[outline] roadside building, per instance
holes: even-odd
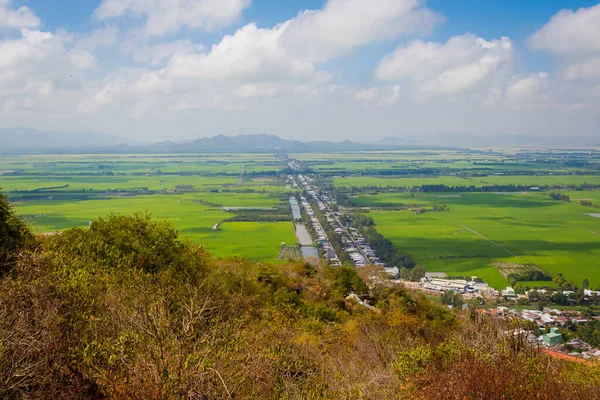
[[[513,288],[512,287],[508,287],[504,290],[502,290],[502,296],[506,299],[516,299],[516,294]]]
[[[429,279],[425,278],[422,281],[422,285],[425,289],[437,291],[454,291],[460,293],[464,293],[469,283],[465,280],[452,280],[436,278]]]
[[[551,328],[549,333],[547,333],[542,336],[542,340],[544,344],[548,345],[549,347],[553,347],[561,343],[562,341],[562,336],[558,330],[558,328]]]

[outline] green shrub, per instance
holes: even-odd
[[[5,196],[0,193],[0,273],[6,272],[14,263],[16,258],[16,252],[25,247],[32,242],[33,237],[28,227],[21,219],[16,216],[12,207]]]

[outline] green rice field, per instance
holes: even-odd
[[[282,167],[272,154],[201,154],[194,155],[42,155],[1,157],[0,162],[0,188],[15,205],[17,211],[37,233],[54,232],[74,227],[86,227],[91,220],[114,213],[129,214],[137,212],[149,212],[154,218],[169,220],[179,231],[181,236],[200,244],[219,257],[240,256],[262,261],[274,261],[278,254],[281,242],[296,243],[292,222],[224,222],[215,230],[214,225],[236,216],[233,212],[223,211],[218,207],[272,209],[286,202],[293,190],[285,189],[286,182],[279,173]]]
[[[600,219],[587,214],[600,214],[600,167],[597,154],[569,153],[550,151],[532,154],[520,152],[443,150],[407,150],[374,152],[312,153],[291,155],[322,185],[346,192],[353,205],[373,217],[378,231],[395,244],[397,248],[410,253],[431,272],[445,272],[450,275],[477,275],[499,288],[508,284],[492,262],[534,264],[550,273],[561,273],[578,286],[585,277],[594,288],[600,283]],[[275,261],[282,243],[296,243],[292,221],[271,222],[267,217],[251,222],[222,222],[236,216],[236,209],[256,209],[257,215],[288,206],[288,197],[300,189],[292,189],[288,175],[293,175],[279,154],[216,154],[30,155],[0,156],[0,189],[15,204],[17,211],[38,233],[59,231],[73,227],[86,227],[91,220],[114,213],[150,212],[154,218],[169,220],[182,236],[200,244],[219,257],[240,256],[262,261]],[[398,191],[424,185],[445,185],[451,187],[492,186],[548,187],[570,197],[570,202],[551,200],[545,191],[525,190],[521,193],[462,193],[458,190],[442,193]],[[447,205],[448,211],[431,211],[433,205]],[[543,282],[531,282],[530,286],[544,286]],[[430,211],[418,213],[419,208]]]
[[[353,186],[358,187],[374,186],[385,187],[391,186],[396,187],[404,187],[408,188],[425,185],[468,186],[472,186],[479,187],[493,185],[505,185],[540,186],[555,186],[580,185],[586,183],[596,185],[600,185],[600,176],[572,175],[539,176],[533,175],[525,176],[496,176],[474,177],[438,176],[406,177],[392,177],[388,178],[357,176],[338,178],[333,179],[334,185],[338,187],[349,187]]]
[[[419,204],[447,204],[449,211],[429,212],[418,215],[412,211],[373,210],[369,215],[375,220],[378,231],[393,242],[397,247],[410,253],[431,272],[445,272],[450,275],[475,275],[483,278],[496,287],[506,286],[506,281],[493,265],[493,260],[537,265],[550,273],[563,273],[566,279],[578,284],[587,278],[594,287],[600,283],[600,219],[587,215],[589,209],[578,204],[552,200],[540,194],[500,194],[464,193],[457,197],[444,197],[434,194],[420,195],[413,198],[407,194],[390,194],[364,195],[354,200],[360,205],[365,207]]]
[[[255,260],[275,260],[279,251],[281,242],[296,243],[292,222],[227,222],[220,225],[219,229],[213,230],[214,225],[233,216],[231,213],[202,205],[196,201],[201,198],[211,201],[222,201],[230,207],[269,207],[275,205],[275,201],[264,195],[246,194],[235,194],[231,196],[218,196],[159,195],[102,199],[73,202],[58,201],[54,202],[48,201],[25,202],[17,204],[17,210],[32,226],[35,232],[53,232],[74,227],[86,227],[90,220],[116,213],[129,214],[136,212],[149,212],[155,218],[168,220],[179,231],[181,236],[204,246],[207,250],[220,257],[239,256],[248,257]]]

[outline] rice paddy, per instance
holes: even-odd
[[[508,284],[498,265],[528,265],[551,273],[563,273],[566,279],[578,285],[587,278],[593,287],[600,285],[600,177],[597,155],[566,154],[549,152],[534,155],[506,153],[448,151],[366,152],[294,155],[316,178],[347,192],[354,207],[369,214],[375,221],[377,230],[402,250],[410,253],[431,272],[444,272],[451,276],[480,276],[498,289]],[[285,206],[294,191],[287,177],[286,165],[273,154],[197,154],[193,155],[51,155],[5,156],[0,159],[0,187],[36,232],[53,232],[74,227],[86,227],[91,220],[113,213],[150,212],[154,217],[170,221],[184,237],[200,244],[219,257],[237,256],[275,263],[283,241],[292,248],[297,242],[292,221],[268,222],[226,222],[240,210],[270,210]],[[511,185],[528,188],[517,192],[479,193],[459,188]],[[424,185],[444,185],[457,188],[450,192],[424,193],[413,189]],[[569,196],[570,202],[554,200],[547,196],[550,190]],[[531,287],[549,285],[545,282],[520,282]],[[432,211],[435,205],[446,205],[446,211]]]
[[[286,202],[292,190],[285,188],[285,183],[279,172],[281,166],[277,164],[273,155],[239,155],[234,156],[200,155],[193,157],[107,155],[91,156],[41,156],[3,157],[0,163],[0,189],[15,203],[17,211],[37,233],[55,232],[74,227],[87,227],[90,221],[114,213],[130,214],[137,212],[148,212],[155,218],[169,220],[179,231],[181,236],[202,245],[218,257],[240,256],[259,261],[275,261],[282,242],[296,243],[292,222],[224,222],[215,230],[215,225],[234,217],[234,209],[272,209]]]
[[[600,219],[591,218],[586,213],[587,208],[579,204],[554,201],[541,194],[509,194],[463,193],[462,197],[441,199],[434,195],[421,195],[413,198],[405,194],[364,195],[354,200],[362,206],[396,207],[414,203],[422,205],[446,203],[449,211],[417,213],[407,210],[391,210],[375,209],[369,214],[375,221],[378,231],[395,243],[397,247],[410,253],[431,272],[445,272],[449,275],[480,276],[496,287],[503,287],[507,282],[493,262],[513,262],[525,265],[535,265],[550,273],[563,273],[566,279],[579,285],[586,277],[594,287],[600,284],[600,236],[593,232],[600,232]]]

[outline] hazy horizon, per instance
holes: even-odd
[[[405,0],[307,0],[292,2],[265,0],[99,0],[83,2],[68,0],[0,0],[0,128],[26,127],[44,131],[90,131],[122,137],[133,142],[183,141],[219,135],[272,134],[284,139],[373,142],[389,137],[419,138],[462,134],[479,136],[520,135],[556,138],[596,136],[600,115],[600,6],[597,1],[548,1],[536,4],[514,0],[500,3],[460,2]]]

